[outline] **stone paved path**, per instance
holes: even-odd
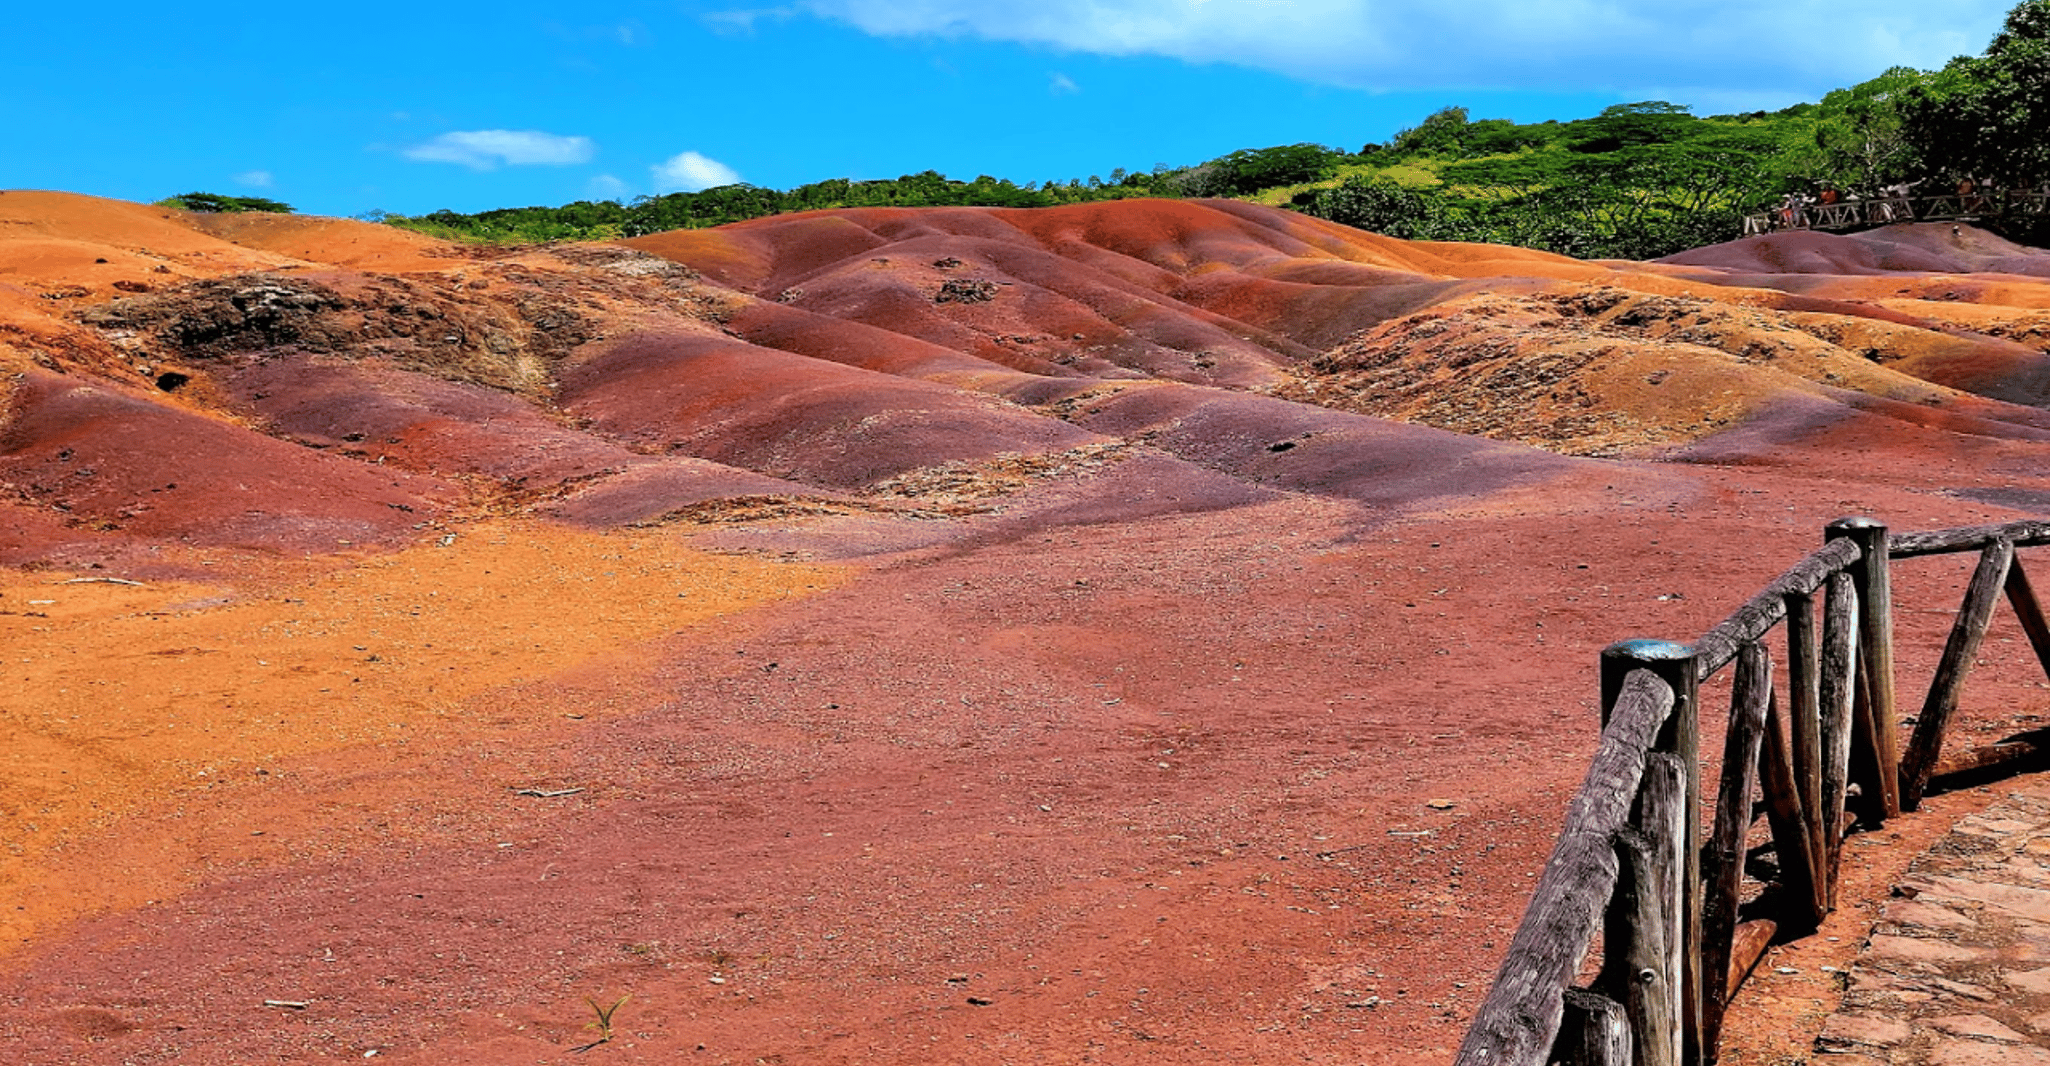
[[[2010,794],[1978,814],[1968,816],[1909,868],[1850,973],[1846,995],[1815,1044],[1823,1066],[2050,1066],[2050,774],[1995,785]]]

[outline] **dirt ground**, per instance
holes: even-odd
[[[1657,333],[1645,359],[1720,361],[1729,425],[1642,436],[1695,406],[1618,407],[1635,421],[1566,455],[1366,417],[1350,377],[1343,402],[1281,399],[1324,352],[1348,375],[1414,306],[1361,283],[1361,271],[1421,270],[1463,331],[1478,312],[1455,288],[1486,272],[1655,293],[1743,266],[1740,319],[1778,298],[1751,262],[1610,267],[1325,233],[1188,205],[1140,205],[1158,218],[1029,215],[1000,243],[995,212],[809,221],[806,241],[758,225],[680,237],[667,251],[720,293],[636,260],[524,251],[513,266],[350,226],[212,221],[184,246],[64,228],[14,258],[19,363],[0,430],[0,554],[0,767],[0,1039],[16,1062],[214,1064],[376,1059],[420,1063],[1445,1063],[1486,989],[1596,740],[1595,655],[1615,639],[1695,637],[1814,546],[1829,519],[1867,513],[1905,531],[2043,514],[2050,483],[2022,350],[1916,326],[1917,382],[1848,374],[1841,344],[1764,319],[1801,361],[1749,351],[1724,316],[1608,321],[1603,330]],[[117,237],[185,270],[200,252],[274,270],[388,267],[404,280],[287,285],[250,361],[217,333],[174,365],[160,337],[255,291],[244,281],[80,324],[19,279],[88,288]],[[1851,905],[1813,940],[1777,948],[1733,1019],[1726,1061],[1751,1066],[1799,1058],[1870,915]],[[1965,737],[1998,738],[2050,715],[2043,677],[2004,616],[1967,693]],[[1931,670],[1967,573],[1938,559],[1896,577],[1904,694]],[[1862,899],[1977,799],[1966,791],[1851,845],[1849,897]],[[949,251],[1001,285],[994,302],[883,315]],[[196,384],[161,397],[119,382],[137,358],[190,369]],[[187,440],[211,441],[213,478],[160,475]],[[1649,365],[1596,361],[1581,394],[1611,390]],[[244,473],[272,446],[296,467],[253,490]],[[1526,404],[1584,412],[1569,387]],[[1115,275],[1060,271],[1114,253]],[[422,307],[468,332],[415,329]],[[1305,315],[1287,338],[1278,285]]]
[[[567,1062],[599,1005],[629,996],[601,1053],[627,1061],[1155,1061],[1445,1062],[1486,985],[1594,738],[1591,657],[1611,636],[1692,633],[1807,544],[1835,502],[1704,484],[1684,516],[1673,510],[1440,514],[1366,527],[1342,508],[1291,503],[1065,533],[861,566],[816,567],[681,550],[674,534],[593,536],[493,525],[339,569],[222,558],[219,584],[73,585],[46,571],[5,590],[26,610],[10,724],[49,743],[10,751],[10,773],[38,784],[6,885],[13,938],[0,1031],[32,1061],[250,1062],[378,1055],[400,1061]],[[1756,997],[1804,1017],[1823,1000],[1772,977]],[[1923,828],[1851,854],[1905,862]],[[1812,945],[1774,959],[1813,972],[1830,949]],[[1917,826],[1939,827],[1960,800],[1939,800]],[[1862,937],[1855,908],[1825,935]]]

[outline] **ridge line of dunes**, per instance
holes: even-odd
[[[1505,247],[1405,242],[1246,202],[1123,200],[1038,209],[857,209],[789,215],[598,245],[497,248],[451,245],[387,226],[294,216],[205,216],[55,193],[0,193],[0,359],[14,370],[0,427],[0,504],[18,519],[9,558],[81,558],[162,538],[298,550],[403,542],[426,527],[487,505],[606,525],[702,513],[720,500],[807,499],[873,511],[875,487],[923,470],[1124,442],[1195,508],[1279,489],[1396,508],[1575,474],[1575,456],[1757,460],[1807,437],[1879,420],[1946,434],[2036,440],[2050,393],[2050,256],[1974,231],[1912,225],[1852,236],[1782,233],[1694,251],[1656,263],[1586,262]],[[1025,484],[986,511],[1030,514],[1036,494]],[[222,460],[185,477],[199,450]]]

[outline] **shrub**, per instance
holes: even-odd
[[[294,209],[288,204],[279,201],[258,197],[231,196],[204,192],[188,192],[157,201],[156,205],[201,213],[228,213],[251,212],[293,213]]]

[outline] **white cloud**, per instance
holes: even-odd
[[[694,192],[713,187],[738,183],[741,177],[731,167],[693,151],[686,151],[650,168],[656,192],[661,193],[680,191]]]
[[[1031,43],[1106,55],[1161,55],[1193,62],[1227,62],[1331,84],[1368,89],[1532,89],[1632,93],[1654,86],[1680,91],[1812,94],[1872,77],[1894,64],[1933,68],[1957,54],[1978,53],[1990,39],[2013,0],[1872,0],[1852,6],[1821,0],[799,0],[806,11],[882,36],[958,36]]]
[[[274,175],[266,170],[251,170],[234,175],[232,180],[244,186],[258,188],[271,188],[274,183]]]
[[[1074,94],[1082,92],[1079,85],[1064,73],[1055,72],[1050,75],[1049,90],[1051,94],[1058,95]]]
[[[707,12],[700,16],[701,21],[714,32],[729,35],[750,35],[754,32],[756,22],[765,19],[777,22],[785,21],[799,12],[790,6],[759,9],[742,9]]]
[[[482,130],[449,132],[402,151],[403,156],[414,161],[455,163],[478,170],[490,170],[499,165],[561,165],[587,163],[595,153],[595,146],[589,138],[578,136],[563,136],[537,131]]]
[[[600,174],[590,179],[585,186],[586,195],[593,200],[620,200],[630,191],[625,182],[610,174]]]

